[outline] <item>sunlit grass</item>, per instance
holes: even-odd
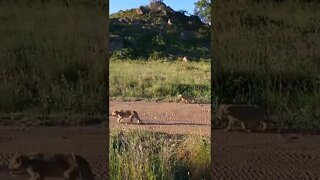
[[[191,62],[187,64],[177,61],[170,62],[166,61],[132,61],[128,60],[124,61],[118,60],[111,60],[109,72],[110,72],[109,78],[110,98],[119,98],[123,99],[134,98],[157,99],[168,100],[174,100],[178,94],[185,93],[194,96],[200,102],[210,102],[211,82],[210,76],[211,76],[210,70],[211,66],[209,61]]]

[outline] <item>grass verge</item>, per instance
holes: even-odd
[[[125,141],[120,140],[119,133],[121,131],[112,131],[110,135],[109,158],[109,170],[111,179],[144,179],[148,180],[187,179],[210,179],[210,138],[206,137],[191,135],[173,135],[164,133],[136,130],[132,130],[127,132],[123,132],[123,137]]]

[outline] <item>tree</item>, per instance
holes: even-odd
[[[187,11],[183,9],[181,10],[179,10],[177,11],[185,15],[190,15],[188,16],[192,15]]]
[[[199,0],[193,4],[195,4],[194,14],[200,17],[201,20],[206,23],[210,23],[211,22],[210,11],[211,13],[211,8],[210,3],[211,5],[211,0]]]

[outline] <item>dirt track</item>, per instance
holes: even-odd
[[[57,152],[65,153],[69,153],[73,152],[85,157],[88,161],[97,180],[102,180],[106,179],[107,172],[106,167],[107,162],[106,157],[107,146],[105,129],[101,126],[83,127],[11,127],[0,126],[0,180],[7,180],[13,179],[18,180],[25,180],[29,177],[13,177],[8,175],[7,167],[8,159],[14,152],[19,151],[26,153],[59,153]]]
[[[257,133],[225,132],[222,130],[213,130],[213,151],[212,155],[213,161],[212,167],[213,169],[214,179],[318,179],[320,176],[320,135],[290,135],[283,138],[275,133]],[[11,154],[16,151],[20,151],[28,153],[38,152],[47,153],[54,153],[58,152],[67,153],[73,152],[82,155],[88,160],[97,179],[106,179],[107,171],[105,167],[107,162],[105,153],[107,148],[105,128],[101,125],[86,127],[24,127],[0,126],[0,179],[10,180],[5,167]],[[147,124],[145,125],[127,124],[117,124],[116,117],[110,117],[110,129],[121,128],[148,129],[158,131],[163,131],[173,133],[192,133],[197,134],[210,135],[210,105],[166,103],[146,102],[113,102],[110,102],[110,111],[117,109],[132,109],[136,110]],[[28,177],[20,178],[10,178],[24,180]],[[291,140],[288,139],[291,137],[296,137]],[[128,118],[123,121],[127,122]]]
[[[320,179],[320,135],[309,135],[287,134],[284,139],[278,135],[279,134],[255,133],[250,134],[238,132],[225,132],[222,130],[213,130],[213,166],[213,172],[215,179],[281,179],[285,180],[294,179]]]
[[[102,179],[106,179],[107,173],[106,165],[107,161],[106,157],[107,147],[106,141],[107,137],[105,127],[101,125],[86,127],[44,127],[0,126],[0,180],[4,179],[8,180],[13,179],[18,179],[25,180],[29,176],[13,177],[8,174],[7,167],[9,157],[16,151],[20,151],[26,153],[42,153],[46,154],[57,153],[69,153],[73,152],[83,156],[88,160],[95,175],[97,180]],[[120,125],[116,123],[116,118],[112,117],[110,120],[110,125],[111,129],[118,127],[138,128],[165,131],[174,133],[176,132],[185,133],[210,134],[210,105],[195,105],[171,103],[158,103],[136,102],[110,102],[110,109],[129,109],[133,108],[140,113],[141,117],[148,125],[124,124]],[[202,112],[201,116],[198,112]]]
[[[124,123],[119,125],[116,121],[117,117],[110,116],[109,126],[111,130],[117,128],[126,128],[143,129],[173,133],[188,133],[206,135],[210,136],[211,122],[210,108],[211,108],[210,104],[195,104],[175,103],[153,102],[123,102],[111,101],[109,109],[110,113],[114,110],[134,110],[138,112],[140,117],[146,124],[142,125],[137,125],[135,120],[131,123],[125,124],[126,122],[130,122],[128,118],[124,119]]]

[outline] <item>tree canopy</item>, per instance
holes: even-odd
[[[194,14],[200,17],[202,21],[206,23],[210,23],[211,21],[210,12],[211,8],[210,3],[211,5],[211,1],[209,0],[200,0],[194,3],[195,5]]]

